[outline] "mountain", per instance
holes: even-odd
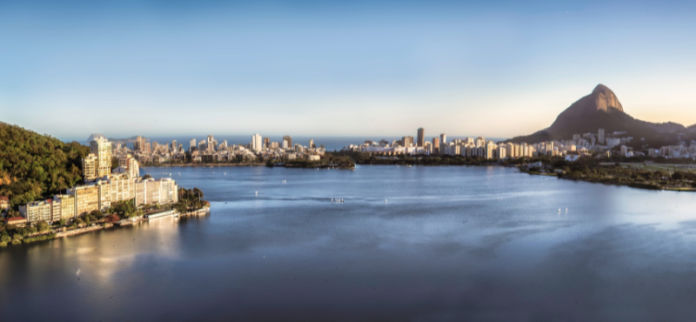
[[[644,138],[646,143],[662,144],[673,141],[671,134],[677,132],[685,130],[684,126],[673,122],[661,123],[652,123],[636,119],[627,114],[615,93],[605,85],[598,84],[590,94],[581,98],[561,113],[550,127],[527,136],[514,137],[510,142],[521,142],[534,143],[553,140],[567,140],[572,138],[573,134],[597,133],[599,128],[603,128],[607,134],[617,131],[626,132],[628,136],[633,136],[636,141]]]

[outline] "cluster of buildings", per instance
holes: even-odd
[[[342,149],[345,151],[364,152],[373,154],[384,155],[397,155],[401,154],[418,155],[458,155],[472,157],[478,157],[488,159],[499,159],[501,158],[529,156],[537,155],[538,151],[543,151],[544,153],[549,149],[553,151],[553,144],[549,145],[529,145],[525,143],[520,144],[510,143],[497,143],[491,140],[487,140],[483,137],[473,138],[458,138],[447,141],[447,135],[443,133],[439,137],[435,137],[430,141],[424,140],[424,129],[419,127],[416,141],[412,136],[406,136],[401,139],[390,142],[383,140],[376,142],[369,140],[365,141],[362,145],[350,145]]]
[[[696,159],[696,142],[692,141],[688,147],[683,142],[678,145],[668,146],[664,146],[658,149],[648,149],[648,155],[654,157],[661,156],[667,158],[687,158]]]
[[[101,136],[90,142],[90,154],[83,159],[83,172],[85,184],[73,187],[67,190],[65,194],[54,195],[51,199],[35,201],[19,207],[22,218],[10,218],[13,224],[28,223],[32,224],[41,221],[51,223],[63,220],[68,222],[96,210],[104,211],[117,202],[133,200],[136,207],[153,204],[170,204],[178,202],[178,187],[175,181],[170,178],[155,179],[151,178],[143,179],[139,174],[139,163],[132,155],[128,154],[118,156],[118,167],[112,169],[112,143]]]
[[[179,161],[186,162],[188,153],[191,162],[198,163],[229,162],[253,162],[259,158],[288,160],[303,159],[314,161],[319,160],[325,152],[324,146],[317,147],[311,138],[307,147],[297,143],[293,145],[292,137],[284,136],[281,142],[271,141],[269,137],[263,137],[259,134],[253,134],[249,144],[230,144],[225,140],[219,142],[210,134],[206,139],[198,141],[194,138],[190,140],[188,150],[184,149],[183,145],[175,140],[162,144],[155,142],[150,142],[140,136],[136,137],[132,150],[125,145],[118,143],[113,147],[113,154],[120,158],[130,155],[141,163],[163,163]]]
[[[397,155],[401,154],[416,155],[459,155],[469,157],[477,157],[487,159],[503,159],[508,158],[531,157],[542,155],[553,156],[561,156],[573,160],[582,155],[589,155],[597,153],[609,156],[611,151],[622,156],[628,157],[645,155],[646,152],[635,151],[627,145],[634,139],[625,132],[606,133],[604,129],[598,129],[597,133],[574,134],[571,140],[557,140],[530,144],[524,143],[501,142],[497,143],[491,140],[487,140],[483,137],[473,138],[456,138],[449,141],[444,133],[426,142],[425,138],[424,129],[419,127],[415,141],[413,136],[405,136],[400,140],[395,140],[391,142],[384,140],[377,142],[369,140],[359,145],[351,145],[344,147],[343,151],[363,152],[380,155]],[[685,144],[663,147],[659,149],[648,149],[647,153],[651,156],[678,157],[696,157],[696,144],[692,144],[689,148]]]

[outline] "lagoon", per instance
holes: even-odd
[[[155,178],[170,175],[184,188],[199,187],[211,203],[211,215],[185,219],[163,218],[132,227],[97,232],[48,242],[0,248],[0,321],[31,320],[100,321],[168,320],[173,321],[203,320],[392,321],[622,321],[687,320],[696,314],[696,213],[693,193],[653,191],[528,175],[506,167],[423,167],[357,166],[356,171],[250,167],[204,168],[182,167],[141,169]],[[332,203],[331,198],[342,198],[345,203]]]

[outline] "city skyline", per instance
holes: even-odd
[[[696,96],[693,92],[696,63],[692,59],[695,4],[686,2],[654,3],[617,1],[608,3],[543,1],[530,4],[408,3],[395,6],[393,2],[301,5],[290,3],[272,3],[247,5],[214,3],[184,4],[120,3],[87,5],[78,1],[66,6],[21,3],[0,5],[0,30],[13,30],[0,34],[7,49],[0,54],[0,64],[5,76],[0,83],[0,107],[3,121],[61,138],[80,138],[96,132],[112,137],[131,135],[167,136],[187,127],[195,135],[211,132],[238,135],[261,133],[343,137],[363,133],[372,136],[401,136],[420,126],[455,135],[480,135],[505,138],[532,133],[550,124],[558,114],[598,83],[606,84],[619,94],[627,112],[638,119],[654,122],[674,121],[688,126],[696,122]],[[79,126],[62,126],[77,121]]]

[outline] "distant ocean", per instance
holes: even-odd
[[[307,146],[310,139],[314,139],[314,143],[319,147],[322,143],[327,151],[340,150],[344,147],[353,144],[361,144],[367,140],[372,140],[377,142],[384,139],[390,142],[394,140],[399,140],[403,137],[389,136],[377,136],[369,137],[365,136],[345,137],[317,136],[315,137],[303,136],[292,136],[292,144],[298,143]],[[185,149],[189,149],[190,140],[195,138],[197,143],[202,140],[206,140],[207,136],[152,136],[154,137],[145,136],[152,142],[157,142],[162,144],[167,143],[171,143],[173,139],[182,144]],[[214,135],[214,137],[219,143],[227,139],[228,145],[237,144],[248,144],[251,140],[251,135]],[[87,136],[83,138],[75,138],[61,139],[67,142],[77,141],[86,145]],[[282,136],[270,136],[271,142],[282,142]],[[448,141],[457,138],[473,137],[471,136],[448,136]],[[488,140],[500,141],[505,138],[492,138],[485,138]],[[432,140],[433,136],[426,136],[427,140]],[[118,137],[115,139],[122,139],[122,137]],[[132,148],[132,143],[128,146]]]

